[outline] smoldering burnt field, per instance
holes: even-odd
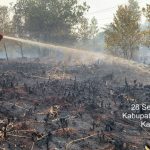
[[[95,62],[91,64],[83,65],[68,65],[63,62],[55,62],[46,64],[35,61],[26,62],[12,61],[11,62],[1,61],[0,64],[0,126],[0,149],[13,150],[52,150],[56,149],[63,150],[140,150],[144,149],[145,144],[149,139],[149,128],[141,128],[139,124],[139,120],[122,119],[122,112],[130,112],[131,104],[142,103],[149,103],[150,99],[150,75],[147,67],[145,72],[141,71],[140,67],[136,67],[134,68],[116,63],[112,64],[101,62]],[[141,113],[141,111],[136,113]]]

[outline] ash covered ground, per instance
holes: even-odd
[[[43,63],[39,60],[28,60],[20,61],[15,60],[7,62],[1,59],[0,66],[0,145],[0,149],[13,150],[95,150],[142,150],[149,139],[150,129],[148,128],[141,128],[139,124],[139,120],[125,119],[122,118],[122,112],[130,112],[131,104],[144,103],[149,103],[150,99],[150,75],[149,68],[143,67],[141,71],[140,66],[132,67],[118,63],[106,63],[102,61],[98,61],[88,64],[78,64],[70,65],[62,61],[58,62],[52,61],[48,63]],[[137,114],[146,113],[138,110]]]

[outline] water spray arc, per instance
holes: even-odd
[[[71,52],[69,51],[74,52],[80,51],[78,50],[80,49],[76,49],[62,46],[51,44],[44,43],[30,40],[25,39],[17,38],[6,36],[4,36],[4,39],[13,40],[11,41],[16,41],[28,44],[36,46],[38,46],[46,48],[50,48],[54,49],[58,51],[62,51],[63,53],[63,51],[67,52]]]
[[[78,49],[67,47],[64,46],[51,44],[39,42],[31,40],[18,38],[8,36],[4,36],[4,39],[8,40],[15,41],[22,43],[31,45],[36,46],[38,46],[44,48],[51,49],[57,52],[60,52],[66,54],[74,56],[80,56],[81,59],[87,62],[87,57],[89,61],[90,58],[91,60],[91,57],[95,59],[93,60],[98,59],[104,59],[104,55],[103,54],[99,54],[98,58],[97,55],[97,54],[91,51],[84,50],[82,49]]]
[[[150,74],[150,71],[147,66],[143,64],[139,64],[139,63],[134,61],[128,60],[122,58],[116,57],[99,52],[85,51],[87,50],[71,48],[59,45],[50,44],[46,43],[39,42],[25,39],[17,38],[8,36],[4,36],[3,38],[8,40],[17,41],[22,43],[29,44],[35,46],[37,46],[45,48],[50,48],[56,51],[65,53],[69,54],[74,55],[74,54],[80,56],[81,58],[84,57],[88,59],[88,60],[92,58],[94,60],[100,60],[100,61],[112,64],[115,63],[133,68],[142,72]]]

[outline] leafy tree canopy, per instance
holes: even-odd
[[[15,11],[14,22],[17,27],[18,31],[20,29],[21,32],[29,32],[33,36],[44,39],[44,40],[48,40],[52,41],[53,38],[55,41],[66,38],[68,39],[71,38],[75,38],[72,32],[72,28],[80,22],[83,17],[85,12],[88,11],[89,7],[85,2],[81,4],[78,3],[78,0],[18,0],[15,6],[14,7]]]

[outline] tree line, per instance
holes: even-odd
[[[79,4],[79,0],[18,0],[14,5],[9,8],[5,6],[0,6],[0,29],[3,33],[8,34],[19,35],[17,36],[22,37],[26,36],[29,38],[31,37],[40,40],[48,42],[59,43],[70,42],[74,42],[78,40],[83,40],[83,41],[94,38],[95,37],[98,30],[97,20],[94,18],[90,21],[85,17],[85,13],[89,11],[89,7],[86,2],[80,3]],[[10,19],[10,15],[9,11],[13,14],[12,19]]]
[[[33,38],[42,41],[57,43],[61,44],[66,43],[74,43],[81,40],[84,44],[88,41],[93,40],[93,44],[95,44],[94,40],[99,34],[99,30],[97,20],[94,18],[89,21],[84,15],[89,11],[90,8],[86,2],[80,3],[79,0],[21,0],[17,0],[17,2],[9,7],[5,6],[0,6],[0,31],[5,34],[12,35],[16,35],[20,37],[24,37]],[[108,25],[104,29],[105,43],[105,47],[106,51],[114,55],[123,57],[129,59],[133,59],[135,55],[138,51],[141,45],[145,46],[150,47],[150,5],[148,4],[141,10],[137,1],[138,0],[129,0],[127,5],[120,5],[115,13],[113,21]],[[147,27],[143,29],[141,27],[141,17],[143,14],[147,20]]]

